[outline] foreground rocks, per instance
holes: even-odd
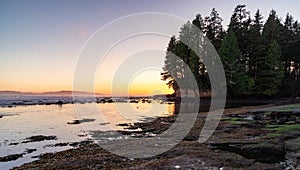
[[[23,157],[23,154],[11,154],[13,155],[3,156],[5,157],[0,157],[0,162],[6,162],[19,159],[21,157]]]
[[[14,154],[1,157],[0,158],[0,162],[6,162],[16,160],[22,157],[27,154],[29,154],[33,152],[37,151],[37,149],[28,149],[28,148],[22,153],[18,154]]]
[[[74,125],[87,122],[92,122],[96,120],[94,119],[87,119],[77,120],[78,119],[74,120],[71,122],[67,122],[67,124],[73,124]]]
[[[18,145],[22,143],[28,143],[35,142],[39,142],[47,140],[57,140],[57,137],[55,136],[49,136],[39,135],[35,135],[37,136],[33,136],[25,138],[22,142],[18,143],[19,142],[13,143],[8,144],[11,145]]]
[[[32,136],[25,139],[22,143],[37,142],[43,141],[46,140],[55,140],[58,138],[55,136],[48,136],[38,135],[36,136]]]
[[[61,152],[44,154],[39,157],[41,159],[14,169],[109,169],[201,169],[296,169],[300,164],[300,113],[293,111],[261,111],[251,112],[247,109],[243,108],[242,109],[226,110],[224,115],[213,135],[204,143],[198,143],[198,138],[205,121],[207,114],[203,113],[199,113],[195,125],[182,141],[169,151],[154,157],[137,159],[118,156],[111,153],[103,149],[98,144],[88,143],[85,145],[77,145],[76,148]],[[125,126],[128,130],[118,132],[136,138],[149,138],[161,133],[170,127],[176,121],[176,115],[169,117],[161,117],[146,123],[122,124],[119,126]],[[131,146],[134,151],[136,146]],[[127,139],[120,139],[125,141]]]

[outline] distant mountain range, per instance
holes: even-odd
[[[95,95],[93,94],[95,93],[80,91],[73,91],[64,90],[60,91],[46,92],[38,93],[28,92],[12,91],[0,91],[0,95],[21,95],[19,96],[26,95],[39,95],[56,96],[71,96],[72,94],[79,95]],[[94,94],[96,95],[102,95],[104,94],[97,93]]]

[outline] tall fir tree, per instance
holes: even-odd
[[[290,71],[288,75],[286,75],[284,85],[290,87],[291,89],[294,88],[292,95],[299,95],[300,93],[300,48],[300,26],[297,20],[292,23],[292,26],[290,30],[292,33],[292,35],[293,37],[291,42],[290,40],[286,49],[286,55],[290,57],[287,58],[290,59],[291,65],[290,63],[291,66],[289,70]]]
[[[239,49],[238,42],[234,32],[230,29],[229,31],[226,35],[223,40],[219,51],[220,57],[224,67],[227,84],[228,94],[229,97],[235,97],[243,95],[249,95],[251,92],[251,87],[252,89],[254,83],[253,81],[246,73],[239,64],[239,61],[241,53]]]
[[[240,63],[245,71],[248,71],[249,67],[248,62],[249,64],[249,59],[247,49],[248,43],[248,37],[251,20],[250,16],[250,12],[246,10],[246,5],[237,5],[237,7],[235,8],[233,13],[230,19],[229,28],[228,26],[228,31],[232,30],[235,34],[237,38],[239,45],[240,50],[241,48]]]
[[[294,66],[298,64],[295,63],[295,59],[293,47],[295,44],[295,35],[293,31],[293,18],[288,12],[284,21],[283,30],[282,28],[283,35],[281,39],[282,59],[282,60],[284,64],[284,78],[280,93],[283,94],[288,95],[292,95],[295,91],[296,86],[296,82],[293,74],[295,73],[293,69]]]
[[[256,90],[257,94],[262,95],[266,95],[270,96],[274,95],[278,92],[281,85],[284,74],[283,67],[282,63],[280,59],[281,55],[281,52],[279,44],[274,39],[270,44],[266,55],[264,59],[259,61],[259,69],[258,76],[255,83],[256,83]]]
[[[198,72],[200,73],[196,73],[195,76],[197,80],[198,85],[201,92],[205,92],[209,91],[210,87],[210,82],[206,68],[204,64],[203,59],[201,56],[196,56],[195,52],[194,54],[193,52],[193,60],[192,64],[194,69],[193,73],[194,71],[195,73],[198,68],[199,69]],[[194,44],[198,45],[197,46],[196,49],[200,50],[199,48],[201,45],[201,35],[202,37],[204,30],[205,32],[205,26],[204,21],[200,14],[197,14],[195,18],[192,22],[192,23],[197,29],[193,29],[194,31],[193,35],[194,34],[196,38]],[[199,64],[197,69],[196,65],[197,64]],[[198,31],[200,30],[201,32]]]
[[[219,16],[219,13],[215,10],[217,9],[213,8],[209,16],[205,17],[205,27],[204,31],[206,35],[206,36],[212,43],[216,49],[218,49],[220,48],[221,42],[224,36],[224,32],[223,30],[222,23],[223,19]]]
[[[291,73],[291,67],[292,61],[290,53],[289,55],[290,51],[291,50],[289,46],[291,45],[289,41],[292,39],[291,31],[287,28],[291,27],[289,26],[292,21],[292,17],[289,15],[287,15],[285,23],[285,25],[282,24],[279,19],[275,10],[271,10],[271,11],[267,20],[265,24],[264,25],[262,37],[263,37],[263,47],[268,50],[268,47],[272,41],[277,41],[281,49],[281,56],[280,60],[281,60],[283,65],[284,75],[283,83],[281,89],[282,89],[280,93],[283,94],[290,94],[294,93],[295,85],[292,77],[290,73]]]
[[[268,45],[267,46],[274,40],[278,42],[281,47],[282,44],[280,43],[283,43],[284,34],[283,29],[284,31],[284,27],[281,23],[280,20],[277,15],[275,10],[271,10],[271,11],[267,20],[265,24],[264,25],[262,34],[264,39],[264,43]]]
[[[161,74],[162,80],[167,82],[167,84],[169,88],[173,88],[175,94],[179,95],[180,94],[180,90],[176,81],[177,77],[178,77],[177,72],[177,61],[178,59],[176,55],[176,51],[177,41],[175,36],[172,36],[169,42],[166,52],[165,62],[164,64],[163,71]]]
[[[248,40],[248,46],[246,47],[248,52],[249,60],[249,75],[255,80],[257,76],[257,61],[260,56],[263,55],[265,49],[263,49],[260,45],[262,42],[261,37],[262,39],[261,34],[263,26],[263,22],[262,20],[263,18],[259,10],[256,11],[254,19],[252,22],[249,29]]]
[[[197,14],[195,18],[192,22],[192,24],[202,31],[203,31],[204,27],[204,21],[201,15],[199,14]]]
[[[188,69],[194,70],[191,67],[191,62],[192,51],[189,45],[194,43],[194,36],[191,31],[192,27],[192,25],[189,20],[187,23],[183,25],[180,29],[179,35],[178,52],[177,54],[179,55],[183,62],[182,65],[182,70],[181,68],[182,75],[179,81],[180,81],[181,87],[183,89],[185,89],[185,95],[187,95],[189,89],[193,89],[197,87],[191,87],[192,83],[187,81],[191,81],[191,76],[193,76],[189,74]]]
[[[204,91],[202,86],[203,84],[202,76],[200,76],[200,68],[201,64],[199,58],[193,50],[200,50],[200,36],[202,35],[201,30],[201,19],[200,15],[197,15],[195,20],[192,22],[196,25],[192,25],[189,21],[180,28],[179,37],[178,41],[173,35],[170,41],[167,50],[164,68],[163,67],[164,72],[161,72],[162,80],[167,81],[167,86],[172,87],[177,95],[182,93],[179,88],[178,84],[181,84],[180,88],[183,90],[184,88],[187,95],[189,89],[195,92],[201,87],[200,90]],[[194,77],[197,83],[197,84],[192,83]],[[199,30],[198,25],[200,28]]]

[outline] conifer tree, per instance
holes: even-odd
[[[231,29],[226,35],[223,40],[219,52],[221,60],[223,64],[224,69],[227,83],[228,95],[230,97],[234,96],[249,95],[254,82],[253,81],[246,73],[242,68],[239,63],[239,61],[241,53],[238,46],[238,42],[234,32]]]
[[[213,8],[209,16],[207,17],[205,17],[205,27],[204,32],[206,33],[206,37],[209,39],[216,49],[219,49],[221,44],[222,38],[223,40],[224,33],[223,29],[222,24],[223,19],[219,16],[219,13],[215,10],[217,9]]]
[[[228,28],[228,33],[231,29],[234,32],[237,38],[239,45],[239,49],[241,50],[240,61],[241,65],[245,71],[248,71],[249,69],[249,64],[248,66],[249,60],[247,49],[249,49],[247,47],[249,42],[248,39],[249,30],[251,22],[250,13],[250,12],[246,10],[246,5],[237,5],[230,19],[229,27]]]
[[[249,59],[249,75],[255,80],[257,76],[257,61],[260,56],[264,53],[264,49],[259,45],[262,43],[261,37],[261,33],[263,26],[263,22],[262,20],[263,18],[259,10],[256,11],[254,19],[252,22],[250,26],[248,37],[248,44],[247,48]]]
[[[279,90],[280,85],[281,87],[282,80],[284,75],[282,62],[281,62],[280,58],[281,56],[281,52],[279,44],[274,40],[270,43],[267,53],[267,54],[264,60],[260,60],[259,65],[260,65],[258,75],[258,77],[255,83],[256,83],[256,90],[257,94],[270,96],[275,95]]]

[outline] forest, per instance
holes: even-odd
[[[175,93],[184,87],[179,88],[178,81],[184,81],[184,77],[185,71],[182,62],[189,66],[197,82],[198,88],[200,92],[210,92],[210,82],[208,72],[202,59],[182,41],[188,35],[192,35],[188,37],[195,40],[199,39],[198,35],[192,32],[194,27],[200,30],[208,38],[215,48],[218,53],[224,69],[226,80],[228,98],[233,98],[249,96],[254,97],[289,97],[299,95],[300,83],[300,24],[289,12],[283,19],[278,16],[275,10],[271,10],[268,17],[265,20],[258,8],[253,18],[250,14],[245,5],[238,5],[234,10],[226,31],[222,25],[223,19],[214,7],[209,16],[203,17],[198,13],[192,21],[189,21],[180,28],[179,37],[171,36],[166,52],[164,67],[161,74],[162,78],[166,82],[169,87],[174,89]]]

